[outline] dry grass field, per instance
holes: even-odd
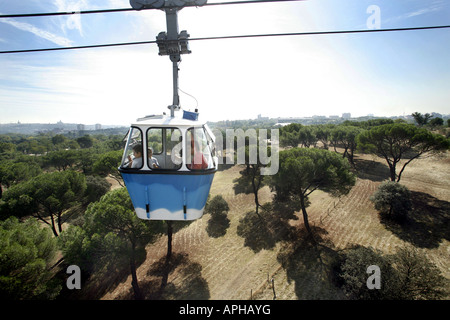
[[[275,294],[277,299],[345,299],[343,293],[330,283],[330,264],[338,252],[352,245],[370,246],[385,253],[394,253],[399,246],[414,246],[424,253],[428,259],[438,267],[446,278],[450,280],[450,228],[449,224],[450,206],[450,153],[435,155],[413,161],[404,171],[401,182],[411,190],[413,195],[413,210],[410,217],[411,223],[404,227],[382,222],[372,203],[369,199],[380,183],[388,178],[388,169],[383,160],[370,155],[356,155],[358,180],[350,193],[338,199],[316,190],[310,198],[311,204],[308,210],[311,225],[321,245],[313,247],[308,241],[304,241],[305,233],[301,214],[285,215],[280,208],[277,216],[265,216],[269,227],[263,228],[254,212],[253,194],[234,194],[233,180],[239,176],[240,167],[236,166],[216,172],[210,196],[222,195],[231,208],[228,213],[229,227],[213,225],[209,213],[175,233],[173,239],[173,258],[169,269],[162,268],[167,248],[167,236],[161,236],[157,242],[147,247],[147,256],[138,269],[139,282],[147,299],[273,299]],[[101,299],[133,299],[130,275],[116,282]],[[273,196],[267,186],[260,190],[260,203],[270,202]]]

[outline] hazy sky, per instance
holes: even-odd
[[[333,35],[320,35],[201,41],[190,41],[191,54],[182,56],[180,67],[180,89],[189,94],[180,93],[182,109],[193,110],[198,105],[201,117],[211,121],[256,118],[258,114],[270,117],[297,117],[319,115],[341,115],[346,111],[357,117],[369,114],[383,116],[410,114],[416,111],[450,114],[450,29]],[[127,125],[142,116],[166,112],[172,101],[172,67],[168,56],[159,56],[156,43],[135,46],[18,54],[0,54],[0,123],[21,122],[112,124]],[[380,15],[379,25],[382,29],[444,25],[450,25],[450,0],[307,0],[294,2],[185,8],[179,12],[179,29],[188,31],[192,38],[233,35],[367,29],[367,22],[376,23],[375,16],[370,6],[378,6]],[[0,51],[155,40],[157,33],[166,30],[165,15],[162,10],[146,10],[139,12],[111,13],[67,16],[0,19]],[[0,0],[0,14],[89,10],[131,7],[128,0],[34,0],[22,1]]]

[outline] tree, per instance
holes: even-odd
[[[399,287],[397,293],[399,299],[418,300],[433,300],[445,298],[448,293],[448,280],[443,277],[439,269],[426,258],[425,254],[419,252],[416,248],[410,247],[401,247],[391,259],[397,273]]]
[[[16,147],[13,143],[0,141],[0,155],[6,153],[13,153],[15,151]]]
[[[371,152],[385,159],[388,164],[390,171],[390,180],[399,182],[402,174],[405,168],[410,162],[424,154],[430,152],[437,152],[449,149],[450,145],[450,140],[438,134],[434,134],[423,128],[419,128],[411,124],[399,123],[380,125],[363,132],[357,138],[358,144],[361,151]],[[404,163],[397,175],[397,164],[404,159],[408,159]]]
[[[127,261],[132,278],[132,285],[136,299],[142,299],[143,297],[138,281],[136,271],[136,263],[138,256],[145,255],[145,246],[156,238],[157,234],[161,232],[161,222],[157,221],[151,222],[139,219],[136,215],[130,198],[125,188],[121,188],[109,192],[102,197],[99,202],[91,203],[85,214],[85,224],[81,227],[73,227],[63,233],[61,241],[64,255],[74,262],[81,261],[81,264],[98,263],[100,267],[117,267],[111,262]]]
[[[261,169],[267,165],[263,165],[259,156],[255,157],[256,159],[255,163],[250,163],[249,146],[245,146],[245,165],[244,169],[240,171],[241,176],[233,180],[235,184],[233,188],[236,194],[243,193],[247,194],[252,193],[254,194],[255,210],[256,213],[259,217],[259,209],[261,205],[259,201],[258,191],[265,185],[264,177],[261,173]],[[271,149],[268,147],[268,154],[270,154]]]
[[[56,146],[59,145],[61,146],[67,142],[67,138],[59,133],[51,138],[52,143]]]
[[[58,238],[58,244],[62,252],[64,258],[64,262],[70,265],[76,265],[87,274],[92,274],[95,270],[96,266],[100,265],[102,250],[96,251],[96,247],[101,248],[101,246],[95,246],[96,240],[91,238],[87,233],[83,225],[77,225],[71,224],[67,229],[62,232]],[[109,251],[112,247],[110,245]]]
[[[423,116],[422,114],[418,112],[414,112],[412,115],[414,119],[419,126],[422,126],[427,124],[429,119],[433,116],[428,113],[425,113]]]
[[[346,251],[338,268],[338,279],[344,292],[349,299],[366,300],[395,299],[399,287],[398,282],[394,269],[387,258],[383,256],[382,252],[369,247],[357,246]],[[368,266],[377,266],[380,270],[380,289],[374,289],[370,290],[367,286],[367,282],[369,275],[367,272]]]
[[[111,187],[111,184],[104,178],[97,176],[86,176],[86,184],[85,197],[84,202],[87,204],[94,202],[99,201],[101,197],[109,191]]]
[[[442,118],[438,117],[434,118],[430,120],[430,125],[434,127],[437,126],[442,126],[444,124],[444,120]]]
[[[165,224],[167,225],[166,234],[167,232],[167,246],[166,257],[165,261],[168,266],[172,255],[172,246],[173,234],[192,223],[193,221],[194,220],[187,221],[183,221],[165,220]]]
[[[424,254],[420,254],[415,248],[405,247],[398,248],[396,253],[391,255],[383,255],[381,251],[360,246],[356,246],[347,250],[341,257],[336,270],[338,283],[349,299],[376,300],[417,300],[440,299],[445,298],[448,291],[446,288],[448,280],[444,278],[438,268],[429,261]],[[367,285],[367,281],[370,276],[367,271],[369,266],[374,266],[379,268],[380,272],[380,289],[369,289]]]
[[[42,171],[38,165],[34,163],[15,162],[9,161],[4,161],[0,163],[0,200],[2,197],[2,193],[1,188],[3,184],[8,188],[12,185],[28,180],[35,176],[39,175]]]
[[[369,198],[374,204],[376,209],[381,212],[387,214],[389,218],[395,217],[396,218],[400,218],[404,217],[407,212],[411,210],[412,206],[411,201],[411,194],[409,190],[406,186],[401,185],[397,182],[390,181],[386,181],[380,185],[375,193]]]
[[[44,145],[40,144],[40,140],[39,142],[35,137],[26,137],[28,138],[22,140],[17,146],[17,151],[21,151],[25,154],[33,154],[35,155],[44,153],[47,149]]]
[[[281,129],[280,142],[282,147],[283,146],[296,147],[300,144],[305,147],[308,148],[317,144],[318,139],[314,130],[312,126],[304,126],[298,123],[293,123],[288,125],[287,125]]]
[[[300,143],[303,147],[308,148],[312,146],[315,147],[317,143],[318,139],[316,135],[315,131],[312,126],[302,126],[298,132],[298,138],[300,142]]]
[[[292,148],[292,149],[281,151],[279,155],[280,159],[280,167],[277,174],[271,176],[270,183],[271,189],[276,191],[275,199],[278,201],[299,199],[303,216],[305,226],[310,235],[311,233],[306,209],[308,204],[308,196],[316,190],[321,190],[329,193],[333,196],[338,196],[347,194],[355,183],[355,177],[350,171],[350,166],[347,160],[341,157],[335,153],[327,150],[319,149]]]
[[[64,211],[72,207],[82,199],[86,186],[85,176],[80,173],[68,170],[63,172],[43,173],[25,182],[13,186],[6,191],[3,197],[5,202],[1,209],[6,211],[4,214],[14,215],[20,217],[31,214],[51,227],[55,236],[58,236],[62,229],[62,225],[65,221],[62,216]],[[50,222],[46,220],[50,217]]]
[[[48,153],[45,157],[45,161],[48,166],[52,166],[54,167],[59,171],[64,171],[68,169],[74,165],[77,162],[78,158],[78,152],[75,150],[61,150],[57,151],[53,151]]]
[[[357,136],[364,130],[360,128],[355,126],[336,126],[331,132],[330,137],[330,141],[333,146],[335,151],[337,146],[342,146],[344,149],[343,157],[347,157],[351,164],[354,165],[354,153],[356,149],[357,145]]]
[[[122,186],[121,177],[120,173],[118,171],[122,157],[123,152],[120,150],[116,151],[112,151],[101,154],[98,158],[94,163],[93,168],[93,172],[97,174],[105,176],[109,174]]]
[[[52,280],[52,274],[49,268],[56,253],[57,247],[56,242],[48,228],[42,228],[37,221],[29,220],[22,223],[15,217],[11,217],[4,221],[0,221],[0,296],[2,300],[54,299],[61,289],[61,285]]]
[[[271,174],[278,169],[278,161],[277,157],[278,149],[278,143],[274,143],[274,139],[278,141],[278,137],[271,137],[272,141],[272,147],[267,146],[267,129],[262,129],[258,132],[252,129],[248,129],[245,133],[239,129],[236,137],[238,150],[235,156],[237,163],[244,165],[244,169],[240,171],[240,177],[232,181],[236,184],[233,187],[235,194],[243,193],[247,194],[254,193],[255,208],[256,213],[260,219],[259,210],[260,206],[258,192],[265,184],[264,176]]]
[[[82,148],[89,148],[93,146],[94,142],[93,138],[89,135],[84,135],[84,136],[77,138],[76,141],[80,146]]]
[[[323,145],[323,148],[328,150],[328,145],[332,131],[335,126],[334,124],[328,124],[324,125],[318,125],[315,127],[315,131],[316,137]]]
[[[78,159],[77,162],[76,168],[82,171],[85,175],[92,174],[95,160],[98,156],[96,152],[92,149],[94,148],[91,148],[87,149],[81,149],[77,150]]]
[[[304,125],[302,125],[298,123],[292,123],[281,128],[280,131],[280,145],[283,147],[297,147],[300,143],[300,139],[299,132],[303,126]]]

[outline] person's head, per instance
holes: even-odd
[[[133,146],[133,152],[135,157],[137,158],[142,157],[142,145],[140,144],[135,144],[137,145]]]
[[[148,157],[151,158],[153,154],[153,149],[152,148],[148,148]]]

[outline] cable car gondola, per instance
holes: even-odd
[[[166,116],[152,116],[141,119],[132,125],[129,131],[126,146],[121,165],[119,169],[129,193],[137,215],[140,219],[159,220],[191,220],[201,218],[203,211],[217,167],[217,160],[214,154],[214,136],[206,123],[191,119],[192,115],[197,116],[199,114],[185,111],[182,118]]]
[[[181,8],[173,6],[172,2],[165,8],[168,32],[162,32],[158,35],[157,40],[160,55],[169,55],[173,65],[173,103],[169,106],[170,116],[165,114],[141,118],[131,125],[127,137],[127,141],[119,170],[122,176],[131,199],[137,216],[142,219],[155,220],[192,220],[201,218],[210,189],[218,164],[214,148],[215,137],[205,122],[199,122],[197,108],[195,112],[183,111],[182,117],[175,116],[175,111],[180,110],[178,91],[178,64],[181,60],[180,55],[190,53],[187,40],[189,36],[185,30],[178,33],[177,13]],[[129,1],[135,9],[142,9],[148,1]],[[198,0],[200,5],[207,2],[203,0]]]

